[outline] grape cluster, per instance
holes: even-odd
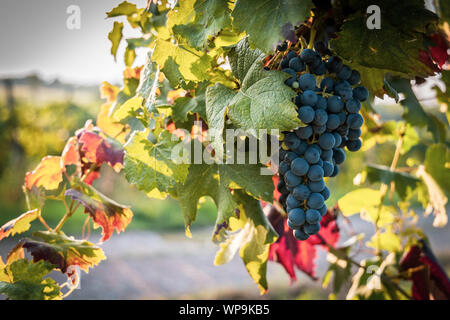
[[[313,49],[303,49],[299,55],[294,51],[288,51],[281,62],[281,70],[292,76],[284,82],[298,92],[294,102],[298,108],[298,117],[305,125],[292,132],[283,132],[283,139],[280,154],[279,174],[280,178],[277,188],[281,195],[279,200],[288,214],[288,225],[293,230],[295,238],[299,240],[306,240],[309,236],[319,233],[321,219],[327,212],[325,201],[330,197],[330,191],[324,181],[324,177],[335,177],[339,172],[339,165],[345,161],[346,156],[344,150],[345,146],[349,151],[358,151],[361,147],[361,127],[363,123],[363,118],[359,113],[361,106],[361,102],[366,100],[369,94],[366,88],[358,85],[360,81],[360,73],[343,64],[341,59],[334,55],[325,60]],[[278,51],[286,51],[287,47],[280,45]]]

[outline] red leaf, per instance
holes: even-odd
[[[429,300],[430,298],[437,299],[450,299],[450,281],[444,270],[439,263],[431,250],[425,242],[421,240],[421,245],[412,246],[406,255],[402,259],[399,266],[400,271],[407,271],[411,272],[410,278],[412,282],[412,295],[415,300]]]
[[[279,211],[272,207],[268,217],[272,225],[279,235],[278,240],[271,245],[269,253],[269,260],[275,261],[281,264],[289,275],[292,281],[296,281],[295,267],[302,271],[312,278],[317,279],[315,275],[315,261],[317,254],[317,245],[321,245],[327,248],[324,244],[324,240],[330,245],[334,246],[337,242],[339,238],[339,229],[336,222],[337,217],[336,213],[337,209],[329,209],[327,213],[322,220],[321,224],[322,226],[319,236],[313,236],[305,241],[299,241],[294,238],[292,231],[287,224],[287,218],[283,217]]]
[[[444,37],[441,33],[437,32],[430,37],[431,39],[435,44],[435,45],[430,46],[429,49],[432,59],[436,62],[439,67],[441,67],[448,61],[449,57],[448,51],[449,47]]]
[[[94,132],[90,131],[83,131],[79,136],[78,140],[81,147],[80,149],[82,156],[83,161],[93,163],[100,167],[102,163],[108,163],[117,173],[121,170],[123,163],[124,154],[123,149],[115,147],[104,138],[98,134]]]
[[[280,198],[281,194],[277,189],[277,187],[279,180],[279,176],[277,175],[273,175],[272,178],[274,185],[273,198],[274,200],[279,201],[279,196]]]

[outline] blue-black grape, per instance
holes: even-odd
[[[281,62],[281,69],[291,76],[285,83],[297,92],[294,101],[298,109],[298,117],[306,126],[298,128],[292,132],[283,132],[283,144],[280,150],[279,181],[277,185],[278,190],[281,194],[279,201],[288,213],[288,226],[294,230],[294,236],[299,240],[305,240],[310,236],[320,231],[320,220],[328,212],[324,201],[330,198],[330,190],[325,184],[324,177],[334,177],[339,173],[341,164],[345,161],[346,156],[344,149],[355,152],[361,148],[361,128],[364,119],[359,113],[361,109],[361,102],[369,98],[369,92],[362,86],[353,87],[359,84],[361,79],[359,72],[343,64],[342,59],[332,55],[325,63],[317,52],[311,49],[305,49],[298,55],[294,50],[289,51]],[[328,71],[318,88],[315,75],[324,75]],[[283,49],[284,43],[280,43],[278,50]],[[307,64],[310,72],[305,72]],[[326,54],[332,54],[328,50]]]
[[[291,162],[291,170],[295,175],[299,176],[303,176],[307,174],[309,169],[309,165],[307,161],[300,157]]]
[[[276,49],[281,52],[283,52],[287,50],[288,46],[287,42],[285,41],[284,40],[281,44],[277,45]]]

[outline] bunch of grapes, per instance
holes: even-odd
[[[359,113],[361,106],[361,102],[366,100],[369,94],[366,88],[358,85],[360,81],[360,73],[343,64],[342,60],[336,56],[332,56],[325,60],[313,49],[303,49],[298,56],[296,51],[288,51],[281,62],[281,70],[292,76],[284,83],[298,92],[294,102],[298,108],[298,117],[305,125],[292,132],[284,132],[280,155],[279,174],[280,178],[277,188],[281,195],[279,200],[288,214],[288,224],[297,240],[306,240],[309,236],[319,233],[321,219],[327,212],[325,201],[330,197],[330,191],[325,184],[324,177],[335,177],[339,172],[339,165],[345,161],[346,156],[344,150],[345,146],[349,151],[358,151],[361,147],[361,127],[363,123],[363,118]],[[287,46],[283,44],[278,47],[278,51],[287,51]]]

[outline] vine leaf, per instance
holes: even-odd
[[[112,45],[111,48],[111,53],[113,56],[115,60],[116,56],[119,45],[123,35],[122,36],[122,31],[124,26],[122,22],[119,22],[115,21],[113,25],[113,29],[111,31],[108,35],[108,39],[110,40]]]
[[[32,171],[27,173],[25,177],[25,186],[29,191],[34,187],[42,187],[46,190],[53,190],[57,189],[59,185],[63,180],[62,173],[63,175],[63,169],[61,165],[61,157],[57,156],[45,156],[41,161],[37,167]]]
[[[0,264],[0,294],[6,295],[9,299],[16,300],[48,300],[61,299],[62,294],[56,281],[50,278],[43,279],[43,277],[49,274],[54,268],[52,264],[45,261],[41,261],[34,263],[26,259],[20,259],[6,265]]]
[[[331,42],[338,55],[351,62],[350,66],[358,70],[362,76],[362,82],[371,92],[380,97],[384,95],[384,80],[386,75],[399,76],[412,79],[416,76],[425,77],[433,74],[434,68],[421,61],[421,57],[427,24],[436,23],[438,18],[434,13],[425,9],[423,1],[412,1],[399,4],[395,0],[385,1],[379,0],[377,1],[363,1],[358,3],[358,12],[354,14],[343,24],[342,29],[338,34],[338,38]],[[368,29],[366,25],[367,16],[365,11],[369,5],[378,5],[381,9],[381,29]],[[408,18],[402,13],[408,12]]]
[[[224,240],[225,231],[229,226],[229,219],[236,216],[235,208],[237,210],[238,205],[232,196],[230,189],[243,189],[254,197],[269,201],[272,200],[273,185],[271,182],[271,176],[261,175],[261,169],[263,166],[255,164],[204,164],[193,164],[189,167],[189,171],[186,181],[183,185],[178,185],[177,191],[186,227],[186,233],[190,236],[190,227],[196,217],[197,207],[199,199],[205,196],[210,196],[215,202],[218,210],[218,214],[215,227],[213,234],[213,241],[219,242]]]
[[[157,38],[152,58],[160,66],[165,66],[167,60],[171,58],[179,67],[179,71],[185,80],[198,81],[207,80],[208,76],[207,71],[210,67],[211,61],[212,58],[206,54],[184,45],[176,45],[168,41]]]
[[[148,138],[150,131],[135,131],[125,147],[126,154],[125,158],[124,169],[127,180],[132,184],[136,184],[139,189],[144,191],[149,194],[156,189],[163,193],[169,192],[178,183],[184,183],[188,174],[189,164],[177,163],[172,160],[172,150],[181,143],[177,137],[166,131],[163,131],[155,143],[151,142]]]
[[[171,11],[168,15],[167,27],[177,36],[179,41],[185,40],[191,47],[199,49],[206,47],[208,38],[217,34],[223,29],[227,27],[231,27],[230,11],[226,0],[186,0],[179,3],[179,7]]]
[[[340,230],[337,224],[337,212],[333,209],[329,209],[327,213],[321,221],[321,229],[318,236],[312,236],[305,241],[299,241],[294,238],[292,230],[287,226],[287,218],[283,217],[279,211],[274,208],[272,208],[269,214],[269,219],[276,232],[279,234],[278,240],[270,246],[269,260],[276,261],[282,265],[290,277],[292,281],[296,281],[295,266],[313,279],[317,279],[315,273],[315,260],[317,256],[317,250],[316,246],[320,245],[325,249],[329,248],[326,244],[334,247],[339,239],[340,234]]]
[[[76,186],[78,190],[70,189],[65,192],[65,196],[69,196],[78,201],[84,206],[85,213],[88,213],[94,222],[94,228],[102,227],[102,234],[101,243],[109,239],[115,230],[118,233],[124,231],[132,219],[133,214],[129,207],[120,204],[102,194],[91,186],[80,181]]]
[[[135,13],[137,13],[138,10],[135,4],[130,3],[126,1],[124,1],[110,11],[106,13],[108,18],[122,16],[122,15],[129,16]]]
[[[250,44],[265,52],[270,52],[278,41],[283,40],[282,31],[283,27],[288,24],[295,25],[305,20],[310,15],[310,11],[313,6],[310,0],[297,1],[295,0],[275,1],[239,0],[236,3],[232,13],[233,21],[233,25],[242,32],[244,31],[248,34]]]
[[[245,130],[272,129],[287,130],[291,130],[302,125],[297,116],[296,106],[292,101],[296,94],[293,90],[284,84],[288,75],[278,71],[267,71],[263,69],[262,61],[266,55],[259,50],[251,50],[249,46],[247,37],[239,42],[236,46],[231,49],[228,55],[230,62],[233,75],[240,81],[241,86],[229,103],[228,116],[235,125]]]
[[[267,261],[269,252],[270,244],[276,240],[277,236],[275,232],[264,214],[258,201],[241,190],[235,190],[233,197],[237,203],[239,203],[238,209],[239,213],[238,217],[234,217],[230,218],[230,224],[229,233],[225,241],[220,244],[220,249],[217,253],[215,259],[215,265],[227,264],[234,256],[239,249],[239,254],[245,265],[247,270],[252,278],[259,287],[262,295],[266,292],[268,288],[266,276],[267,266]]]
[[[0,240],[9,236],[13,236],[16,234],[22,233],[30,229],[30,222],[34,221],[40,214],[38,209],[34,209],[26,212],[14,219],[10,221],[3,225],[0,229]]]
[[[77,240],[72,237],[67,236],[62,232],[39,231],[32,234],[33,236],[41,240],[37,240],[26,238],[20,241],[21,246],[27,250],[33,257],[33,261],[36,262],[43,260],[52,264],[65,273],[70,266],[79,266],[82,271],[89,272],[89,268],[93,267],[106,258],[101,248],[85,240]]]

